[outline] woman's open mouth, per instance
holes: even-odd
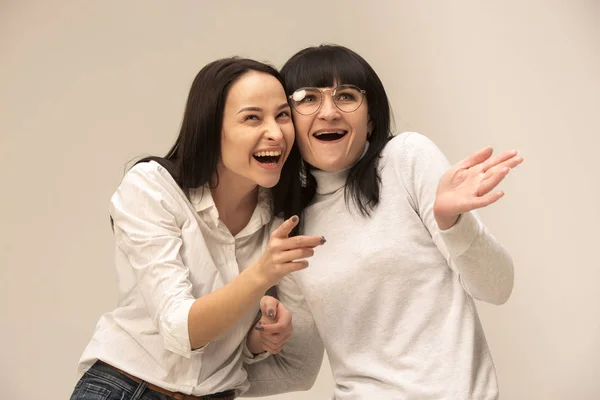
[[[343,130],[341,131],[319,132],[313,135],[317,140],[329,142],[338,140],[344,137],[348,132]]]
[[[282,153],[281,151],[277,150],[275,151],[262,151],[254,153],[253,156],[260,164],[269,165],[274,165],[278,163],[281,157]]]

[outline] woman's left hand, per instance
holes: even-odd
[[[272,296],[264,296],[261,300],[260,305],[262,315],[261,319],[254,327],[254,335],[258,334],[263,351],[267,351],[272,354],[276,354],[280,352],[284,345],[291,336],[293,329],[292,316],[289,310],[280,302]]]
[[[449,229],[455,224],[461,214],[476,209],[485,207],[497,201],[504,195],[504,191],[492,191],[506,176],[510,170],[520,164],[523,160],[516,150],[507,151],[496,156],[492,157],[493,147],[487,147],[471,155],[453,166],[441,177],[436,194],[433,211],[437,224],[441,230]]]

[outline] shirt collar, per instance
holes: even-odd
[[[258,200],[257,205],[251,217],[249,222],[246,226],[236,237],[240,237],[250,235],[271,221],[273,214],[271,190],[259,186],[258,195]],[[219,227],[219,214],[210,190],[206,185],[190,190],[190,201],[194,208],[201,218],[210,223],[215,227]]]

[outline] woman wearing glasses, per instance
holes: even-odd
[[[284,216],[301,215],[300,234],[325,234],[328,246],[316,250],[309,268],[292,274],[311,310],[329,358],[335,382],[335,399],[385,398],[390,399],[497,399],[498,391],[495,371],[473,298],[498,305],[506,302],[513,288],[513,267],[511,257],[486,229],[474,211],[498,201],[504,194],[494,189],[523,159],[513,150],[492,157],[493,148],[483,148],[452,167],[432,141],[417,133],[404,133],[392,138],[390,131],[390,106],[382,83],[370,65],[359,55],[343,46],[323,46],[306,48],[293,56],[281,70],[293,109],[296,141],[275,193],[275,200]],[[260,382],[270,372],[254,364],[250,369],[251,393],[261,394]],[[293,308],[289,299],[283,302]]]

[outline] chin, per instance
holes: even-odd
[[[274,187],[275,186],[276,186],[279,181],[280,176],[278,175],[276,178],[266,179],[257,180],[257,184],[262,187],[265,188],[269,189]]]

